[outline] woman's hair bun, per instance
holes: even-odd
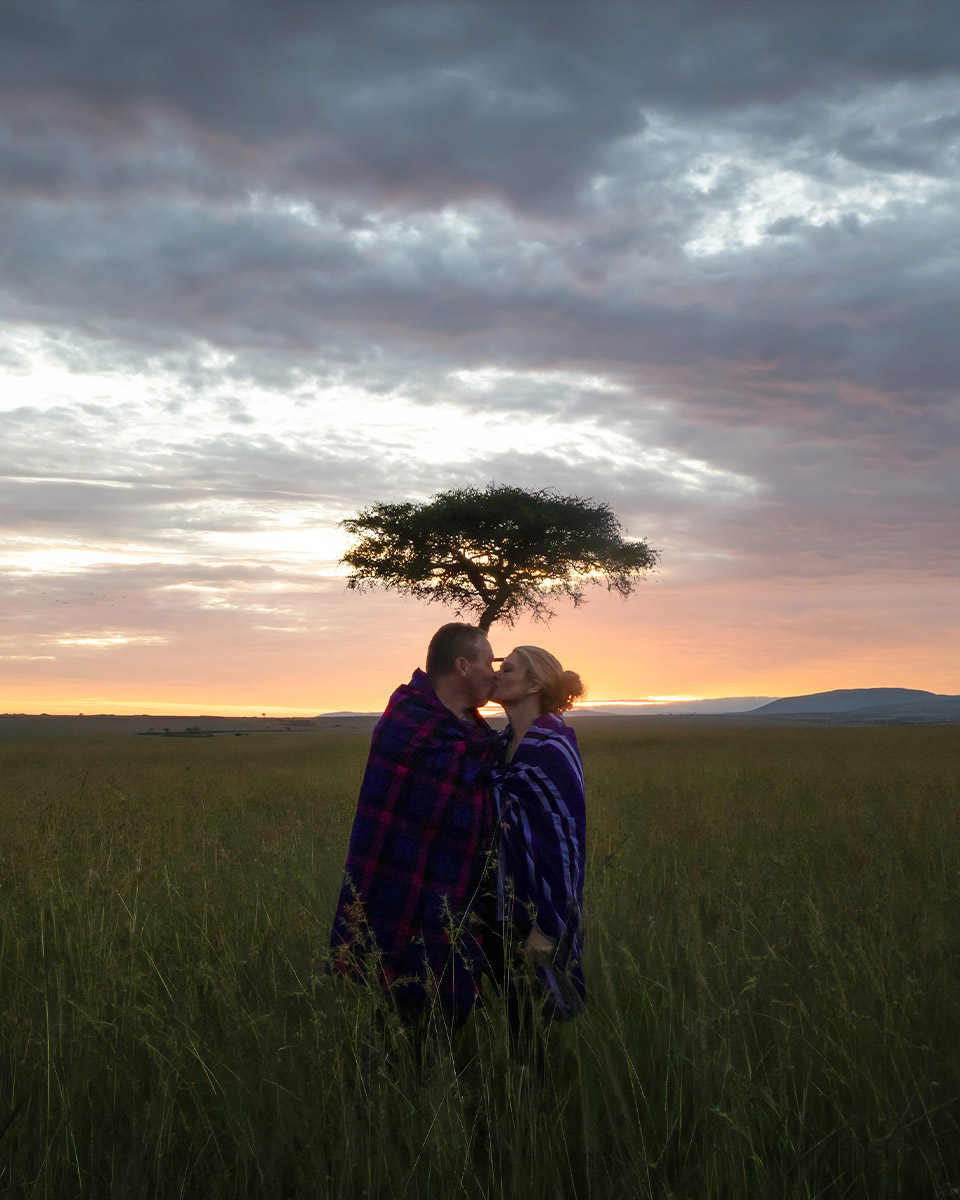
[[[585,693],[585,688],[580,677],[576,672],[569,670],[563,670],[557,682],[555,695],[558,703],[554,711],[566,711],[572,708],[574,701],[582,697]]]

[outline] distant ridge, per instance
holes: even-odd
[[[855,725],[868,726],[915,725],[960,725],[960,695],[946,695],[918,689],[900,688],[841,689],[772,700],[768,697],[737,697],[661,702],[629,700],[580,706],[570,716],[588,719],[682,717],[713,722],[740,722],[775,725]],[[329,733],[363,732],[368,735],[381,715],[377,712],[340,711],[307,716],[250,717],[210,715],[92,714],[88,715],[0,713],[0,737],[83,735],[124,733],[160,736]],[[495,711],[484,714],[498,727],[504,714]]]
[[[767,704],[770,697],[734,697],[665,702],[624,701],[613,703],[602,703],[578,705],[572,715],[637,716],[678,715],[711,715],[736,714],[755,711],[759,706]]]
[[[953,698],[939,696],[928,691],[900,688],[865,688],[861,689],[843,689],[778,699],[753,710],[751,715],[763,715],[823,713],[839,713],[874,707]]]

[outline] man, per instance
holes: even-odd
[[[459,1023],[469,1013],[478,992],[481,955],[474,937],[470,909],[479,899],[480,884],[494,837],[495,821],[492,774],[497,752],[496,736],[476,710],[490,698],[495,676],[493,653],[486,635],[474,626],[454,622],[440,627],[428,646],[426,671],[416,670],[410,682],[396,689],[375,729],[357,807],[331,941],[334,969],[386,987],[403,1019],[416,1024],[438,1000],[448,1021]]]

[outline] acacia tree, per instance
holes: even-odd
[[[579,607],[588,584],[603,584],[626,599],[645,572],[655,566],[659,555],[642,540],[626,540],[622,526],[608,506],[575,496],[562,496],[549,489],[529,490],[490,484],[485,489],[465,488],[439,493],[426,503],[377,504],[340,523],[356,540],[340,561],[350,569],[346,586],[359,591],[380,587],[452,606],[460,612],[476,616],[478,627],[486,632],[497,619],[510,627],[523,612],[544,623],[554,616],[551,598],[568,598]]]

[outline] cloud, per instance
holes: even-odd
[[[326,4],[318,10],[294,3],[237,6],[229,3],[134,5],[116,3],[40,5],[8,1],[3,7],[0,67],[21,122],[62,114],[83,137],[111,148],[97,155],[105,183],[123,186],[141,172],[144,186],[197,184],[212,161],[239,178],[256,171],[295,193],[320,191],[440,204],[475,194],[502,195],[519,208],[565,211],[614,145],[647,129],[647,110],[666,111],[710,124],[770,107],[780,115],[803,103],[849,101],[893,82],[932,87],[955,70],[960,44],[950,1],[880,7],[870,2],[730,5],[711,2],[570,4],[552,9],[465,3]],[[60,155],[60,168],[51,171],[57,145],[51,140],[46,161],[21,162],[15,176],[58,191],[90,170],[83,158]],[[788,129],[781,120],[777,140],[782,146]],[[848,135],[854,147],[862,121]],[[179,156],[170,142],[177,127]]]
[[[192,620],[216,641],[267,624],[266,643],[309,624],[311,590],[339,556],[337,521],[376,499],[424,498],[445,487],[496,482],[553,487],[609,501],[632,531],[662,549],[670,582],[861,579],[869,588],[885,570],[937,581],[956,550],[960,272],[957,80],[960,26],[953,0],[906,5],[671,2],[539,5],[440,4],[25,3],[9,0],[0,9],[0,523],[6,546],[1,560],[18,614],[43,632],[24,654],[146,655]],[[112,596],[124,587],[123,619],[70,623],[83,597]],[[33,613],[34,588],[46,579],[58,594]]]

